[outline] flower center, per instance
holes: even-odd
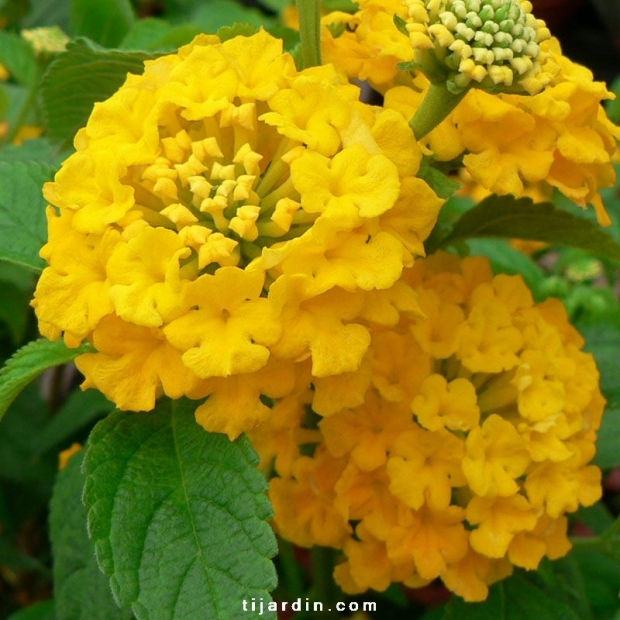
[[[181,114],[165,115],[165,122],[159,125],[159,153],[151,164],[130,166],[123,182],[133,187],[136,202],[135,211],[152,226],[160,226],[176,231],[197,258],[199,270],[212,273],[220,266],[233,265],[242,267],[261,254],[262,249],[276,242],[301,235],[316,217],[302,212],[299,196],[290,179],[289,159],[292,150],[300,147],[300,143],[282,136],[275,129],[260,120],[260,114],[270,111],[264,102],[242,103],[235,101],[213,115],[200,120],[186,120]]]

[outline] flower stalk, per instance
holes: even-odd
[[[314,66],[321,65],[320,35],[320,0],[296,0],[296,4],[299,13],[300,29],[300,52],[297,59],[298,69],[301,70]]]
[[[431,84],[426,94],[422,103],[410,121],[409,124],[417,140],[421,140],[444,120],[456,107],[468,92],[468,89],[458,93],[452,93],[446,88],[444,83],[438,84]]]

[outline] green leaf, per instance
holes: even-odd
[[[88,390],[84,392],[77,390],[73,390],[66,401],[50,421],[31,441],[33,452],[38,455],[54,449],[59,450],[69,445],[75,434],[88,428],[95,422],[113,409],[112,403],[100,392],[96,390]]]
[[[71,13],[71,28],[74,36],[85,36],[104,46],[111,47],[118,45],[129,31],[131,27],[136,20],[130,0],[72,0]]]
[[[55,605],[53,600],[47,600],[45,601],[39,602],[27,608],[21,610],[11,615],[7,620],[56,620],[57,618],[55,611]]]
[[[136,50],[173,52],[179,47],[188,43],[200,32],[198,28],[189,24],[173,27],[164,20],[155,18],[146,18],[135,22],[121,43],[120,48],[128,50]]]
[[[70,0],[37,0],[29,2],[29,11],[22,23],[23,28],[29,28],[57,26],[68,33],[70,26]]]
[[[31,162],[39,162],[43,164],[49,164],[55,168],[59,167],[61,163],[65,158],[67,154],[59,151],[58,148],[52,145],[47,138],[38,138],[25,141],[20,145],[5,145],[0,152],[0,162],[14,162],[18,161]]]
[[[429,157],[425,157],[422,161],[418,175],[421,178],[433,189],[438,196],[446,200],[452,197],[461,186],[461,184],[455,181],[438,169],[433,166],[433,160]],[[400,70],[410,70],[409,68],[405,69],[399,66]]]
[[[466,603],[462,599],[455,597],[446,605],[443,620],[518,620],[522,620],[526,618],[550,620],[583,620],[560,595],[564,593],[546,590],[526,577],[522,571],[517,571],[512,577],[490,587],[488,599],[479,603]]]
[[[85,479],[81,469],[83,458],[83,451],[71,457],[65,469],[59,472],[50,507],[50,528],[54,565],[54,586],[56,602],[56,614],[63,620],[120,620],[132,618],[131,612],[127,609],[119,609],[113,598],[107,577],[99,570],[95,557],[93,542],[89,539],[87,528],[87,510],[82,501],[82,495]]]
[[[39,273],[46,264],[39,256],[39,252],[47,237],[47,229],[45,211],[46,203],[41,192],[42,184],[53,177],[53,167],[36,162],[0,161],[0,259],[29,268]]]
[[[571,552],[571,556],[577,562],[583,578],[588,600],[594,613],[595,618],[609,618],[614,610],[618,609],[618,594],[620,590],[620,562],[600,552],[589,550],[583,551],[578,548]]]
[[[19,395],[9,409],[0,426],[0,479],[13,487],[13,491],[10,495],[11,504],[7,507],[12,515],[11,522],[17,524],[33,516],[48,501],[58,464],[57,455],[51,454],[40,456],[33,453],[31,441],[39,429],[49,422],[50,412],[40,393],[38,386],[29,385]]]
[[[489,237],[515,238],[542,241],[554,244],[577,247],[615,261],[620,261],[620,245],[597,224],[577,215],[556,207],[550,203],[535,203],[529,198],[516,199],[511,196],[494,196],[487,198],[463,215],[447,238],[443,238],[442,245],[452,245],[472,238]]]
[[[193,13],[191,17],[191,22],[201,28],[204,32],[215,33],[221,28],[237,22],[244,23],[249,23],[258,26],[265,26],[273,24],[273,19],[267,17],[256,9],[250,8],[232,0],[211,0],[211,1],[198,7]]]
[[[85,125],[95,102],[102,101],[110,97],[124,82],[128,73],[141,74],[144,70],[144,61],[159,56],[155,53],[115,50],[107,50],[85,39],[79,38],[69,44],[66,51],[58,56],[51,64],[43,79],[41,89],[42,107],[49,138],[67,145],[70,144],[77,130]]]
[[[40,339],[31,342],[17,351],[0,371],[0,421],[10,405],[24,388],[33,380],[46,370],[54,366],[70,362],[79,355],[92,350],[91,346],[87,344],[75,349],[68,348],[62,340],[51,342],[44,339]]]
[[[586,339],[586,349],[594,354],[601,376],[601,390],[608,401],[601,427],[598,434],[597,451],[594,462],[602,468],[608,468],[620,465],[620,411],[620,378],[618,371],[617,359],[620,348],[620,321],[617,316],[615,321],[597,321],[596,323],[575,325]]]
[[[580,507],[574,516],[576,521],[583,523],[598,535],[602,534],[612,526],[614,522],[614,518],[607,507],[601,502],[597,503],[587,507]]]
[[[398,14],[394,14],[393,19],[395,25],[401,34],[403,34],[409,38],[409,33],[407,29],[407,25],[405,20],[400,16]]]
[[[22,84],[29,86],[33,86],[38,76],[38,72],[34,50],[32,46],[25,40],[17,34],[0,31],[0,62],[6,67],[13,78]]]
[[[122,605],[131,606],[138,620],[192,620],[200,617],[215,620],[230,620],[243,617],[242,602],[253,597],[269,601],[268,593],[276,584],[275,570],[269,560],[276,552],[275,538],[266,520],[272,513],[266,495],[266,481],[255,467],[258,459],[246,437],[231,443],[225,435],[206,433],[194,420],[195,403],[187,400],[177,401],[162,400],[152,413],[115,412],[97,424],[90,437],[84,467],[87,477],[84,498],[89,510],[89,530],[94,540],[100,567],[111,579],[112,590]],[[275,619],[275,614],[265,613],[265,618]]]
[[[222,27],[217,31],[217,35],[222,42],[229,40],[237,36],[243,36],[248,37],[258,33],[258,28],[256,25],[245,23],[240,23],[238,22],[231,25],[227,25]]]

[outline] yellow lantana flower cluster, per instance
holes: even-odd
[[[600,103],[614,97],[602,82],[595,82],[591,72],[563,55],[559,43],[553,37],[539,44],[544,56],[541,72],[554,77],[542,91],[534,95],[492,94],[476,88],[471,88],[453,112],[421,141],[428,153],[443,162],[459,158],[474,180],[490,192],[501,195],[510,194],[519,197],[526,194],[528,185],[542,183],[555,188],[582,207],[592,204],[601,223],[607,225],[609,221],[599,191],[614,184],[615,172],[612,162],[620,132],[607,117]],[[350,79],[364,79],[385,96],[385,107],[399,110],[409,121],[419,108],[431,84],[424,74],[399,71],[396,64],[413,61],[414,53],[408,37],[397,29],[391,18],[397,15],[413,24],[415,15],[408,15],[404,6],[398,9],[369,0],[359,0],[359,11],[352,15],[334,13],[323,17],[323,49],[325,58],[346,73]],[[347,25],[341,35],[340,25]]]
[[[424,252],[422,243],[434,225],[441,201],[424,181],[416,177],[422,154],[403,117],[393,110],[374,108],[359,102],[359,91],[328,65],[297,72],[291,56],[282,52],[282,42],[264,32],[225,41],[204,34],[176,53],[147,63],[143,76],[129,75],[124,85],[107,101],[97,104],[87,124],[75,137],[75,151],[44,191],[48,202],[49,240],[40,253],[49,263],[38,283],[34,304],[42,334],[53,340],[62,336],[71,348],[88,339],[98,352],[81,355],[76,362],[86,378],[84,387],[97,387],[121,409],[151,410],[160,395],[208,399],[197,411],[197,419],[208,430],[237,436],[270,414],[264,400],[284,397],[295,385],[296,366],[310,359],[312,376],[323,378],[357,369],[370,344],[370,325],[394,322],[393,313],[418,311],[414,293],[399,280],[403,268]]]
[[[535,569],[543,557],[558,558],[569,551],[566,514],[592,504],[601,497],[600,470],[589,463],[594,456],[596,435],[605,403],[599,389],[599,376],[592,356],[582,351],[584,340],[569,323],[561,302],[552,299],[537,305],[520,277],[493,274],[486,258],[461,258],[441,253],[418,261],[403,277],[416,291],[426,318],[403,317],[393,329],[373,328],[372,343],[359,370],[329,385],[298,383],[297,391],[276,405],[269,421],[250,434],[266,468],[274,474],[269,491],[275,509],[275,525],[283,537],[301,546],[321,545],[341,549],[345,560],[336,567],[335,578],[345,591],[384,590],[394,581],[416,588],[440,577],[447,587],[470,602],[485,599],[490,584],[511,574],[513,566]],[[307,410],[310,402],[320,418]],[[321,391],[330,392],[326,402]]]

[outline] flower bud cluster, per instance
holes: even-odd
[[[492,91],[522,90],[531,94],[538,92],[551,82],[552,76],[541,69],[544,57],[539,44],[551,36],[543,21],[533,17],[531,1],[522,0],[408,0],[409,18],[406,25],[413,46],[416,51],[416,59],[432,81],[446,81],[449,90],[458,93],[472,85]]]

